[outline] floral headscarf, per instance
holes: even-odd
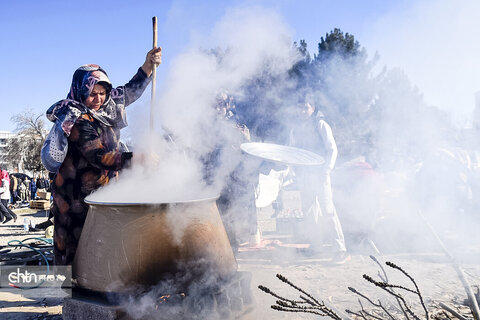
[[[72,83],[70,90],[66,98],[73,100],[83,103],[90,94],[93,89],[94,85],[98,83],[102,83],[106,88],[107,92],[107,96],[106,101],[107,101],[112,87],[111,83],[106,73],[99,65],[91,64],[82,66],[76,70],[73,76]]]
[[[46,115],[49,120],[53,122],[61,122],[61,128],[68,137],[75,122],[82,113],[89,113],[98,120],[108,126],[114,126],[119,129],[123,128],[127,125],[124,110],[118,110],[116,103],[111,99],[112,87],[111,83],[105,71],[99,65],[92,64],[82,66],[76,70],[73,76],[71,87],[66,99],[60,101],[51,106],[47,111]],[[99,110],[95,111],[89,110],[84,104],[84,102],[91,92],[95,84],[102,84],[107,89],[107,96],[104,103]]]

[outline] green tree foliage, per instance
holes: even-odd
[[[377,163],[384,162],[389,164],[393,161],[416,161],[414,157],[422,157],[430,143],[444,138],[437,128],[442,128],[443,132],[449,132],[450,123],[447,117],[435,108],[427,108],[419,91],[401,71],[394,69],[389,71],[385,68],[374,73],[379,57],[377,53],[370,60],[366,51],[352,35],[337,28],[323,36],[318,45],[318,52],[312,60],[303,59],[292,68],[291,76],[298,82],[297,92],[314,94],[316,107],[323,112],[333,128],[341,159],[348,160],[363,155],[372,162]],[[304,41],[297,45],[298,52],[304,57],[307,45]],[[390,153],[391,157],[384,157]]]
[[[340,29],[336,28],[322,37],[318,45],[318,53],[314,55],[314,59],[309,61],[301,60],[301,65],[293,67],[298,69],[292,73],[299,85],[299,91],[314,94],[316,102],[316,107],[324,113],[334,129],[337,142],[345,157],[349,157],[362,152],[371,144],[372,136],[372,129],[367,122],[372,116],[370,107],[375,95],[377,87],[377,80],[372,75],[372,71],[378,58],[376,55],[370,62],[366,51],[352,35],[348,33],[344,34]],[[300,53],[304,52],[307,45],[303,42],[296,48]]]
[[[408,160],[415,162],[415,157],[421,157],[431,139],[441,138],[437,128],[451,125],[448,120],[434,108],[427,108],[418,89],[411,84],[407,76],[396,70],[377,70],[378,53],[371,58],[353,35],[336,28],[320,39],[317,52],[312,59],[305,40],[296,41],[293,46],[298,58],[286,74],[272,74],[267,69],[259,70],[257,75],[244,84],[243,91],[247,93],[241,99],[237,99],[237,109],[242,120],[249,128],[255,141],[268,141],[283,144],[287,142],[289,129],[295,121],[296,107],[307,95],[314,98],[317,110],[321,110],[332,127],[339,151],[340,160],[348,160],[363,156],[373,163]],[[395,156],[387,159],[382,155],[395,150]]]
[[[320,43],[318,45],[318,54],[314,56],[316,61],[321,61],[335,57],[339,56],[346,59],[356,56],[360,54],[364,54],[364,50],[361,49],[359,42],[355,40],[354,36],[348,33],[344,34],[340,29],[336,28],[334,30],[326,34],[325,38],[321,37]]]
[[[304,76],[304,72],[308,70],[312,60],[309,53],[307,48],[307,44],[305,40],[300,40],[300,43],[298,44],[294,41],[294,46],[298,52],[300,56],[300,58],[296,64],[294,64],[290,72],[291,76],[295,76],[300,77]]]

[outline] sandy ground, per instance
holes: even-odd
[[[259,226],[262,232],[262,242],[256,246],[244,245],[237,255],[239,270],[251,272],[253,276],[251,286],[255,302],[241,319],[318,319],[322,317],[300,313],[287,313],[274,310],[270,308],[276,299],[258,289],[258,285],[263,285],[280,295],[293,299],[299,299],[299,292],[277,279],[275,274],[281,274],[319,300],[341,312],[347,309],[357,311],[361,309],[358,300],[359,296],[349,291],[347,287],[353,287],[374,300],[381,299],[383,303],[389,307],[394,304],[390,296],[382,293],[383,291],[364,280],[361,275],[367,274],[375,278],[380,269],[368,256],[376,251],[370,246],[353,246],[350,261],[340,265],[331,264],[327,255],[321,252],[315,255],[305,251],[301,245],[297,248],[284,244],[292,241],[291,233],[279,234],[276,230],[275,219],[271,217],[272,211],[267,208],[258,211]],[[440,250],[421,253],[381,253],[375,255],[380,262],[391,261],[401,267],[414,278],[424,299],[428,309],[432,314],[439,311],[438,305],[441,301],[467,316],[469,311],[461,306],[467,297],[464,287],[451,262]],[[27,298],[20,292],[2,292],[0,294],[0,319],[61,319],[63,298]],[[23,209],[17,210],[18,218],[17,222],[0,225],[0,245],[5,246],[9,240],[24,239],[33,236],[43,236],[42,232],[26,233],[23,229],[24,218],[31,219],[37,223],[45,221],[45,211]],[[473,259],[472,249],[478,256],[480,244],[476,244],[458,260],[475,292],[480,284],[480,264],[477,259]],[[397,271],[385,267],[391,283],[396,283],[412,288],[413,284]],[[417,312],[421,319],[425,319],[415,297],[408,296],[408,301]],[[373,309],[367,302],[362,303],[367,311]]]

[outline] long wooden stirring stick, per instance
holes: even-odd
[[[151,96],[150,117],[150,130],[153,131],[153,114],[155,101],[156,89],[156,64],[154,64],[152,72],[152,79]],[[153,34],[153,48],[157,48],[157,18],[155,15],[153,18],[152,16]]]

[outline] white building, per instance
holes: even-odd
[[[8,131],[0,131],[0,165],[3,169],[7,169],[7,171],[11,171],[14,169],[12,168],[7,168],[7,164],[4,159],[4,157],[6,154],[6,149],[9,144],[11,140],[9,140],[17,135]]]

